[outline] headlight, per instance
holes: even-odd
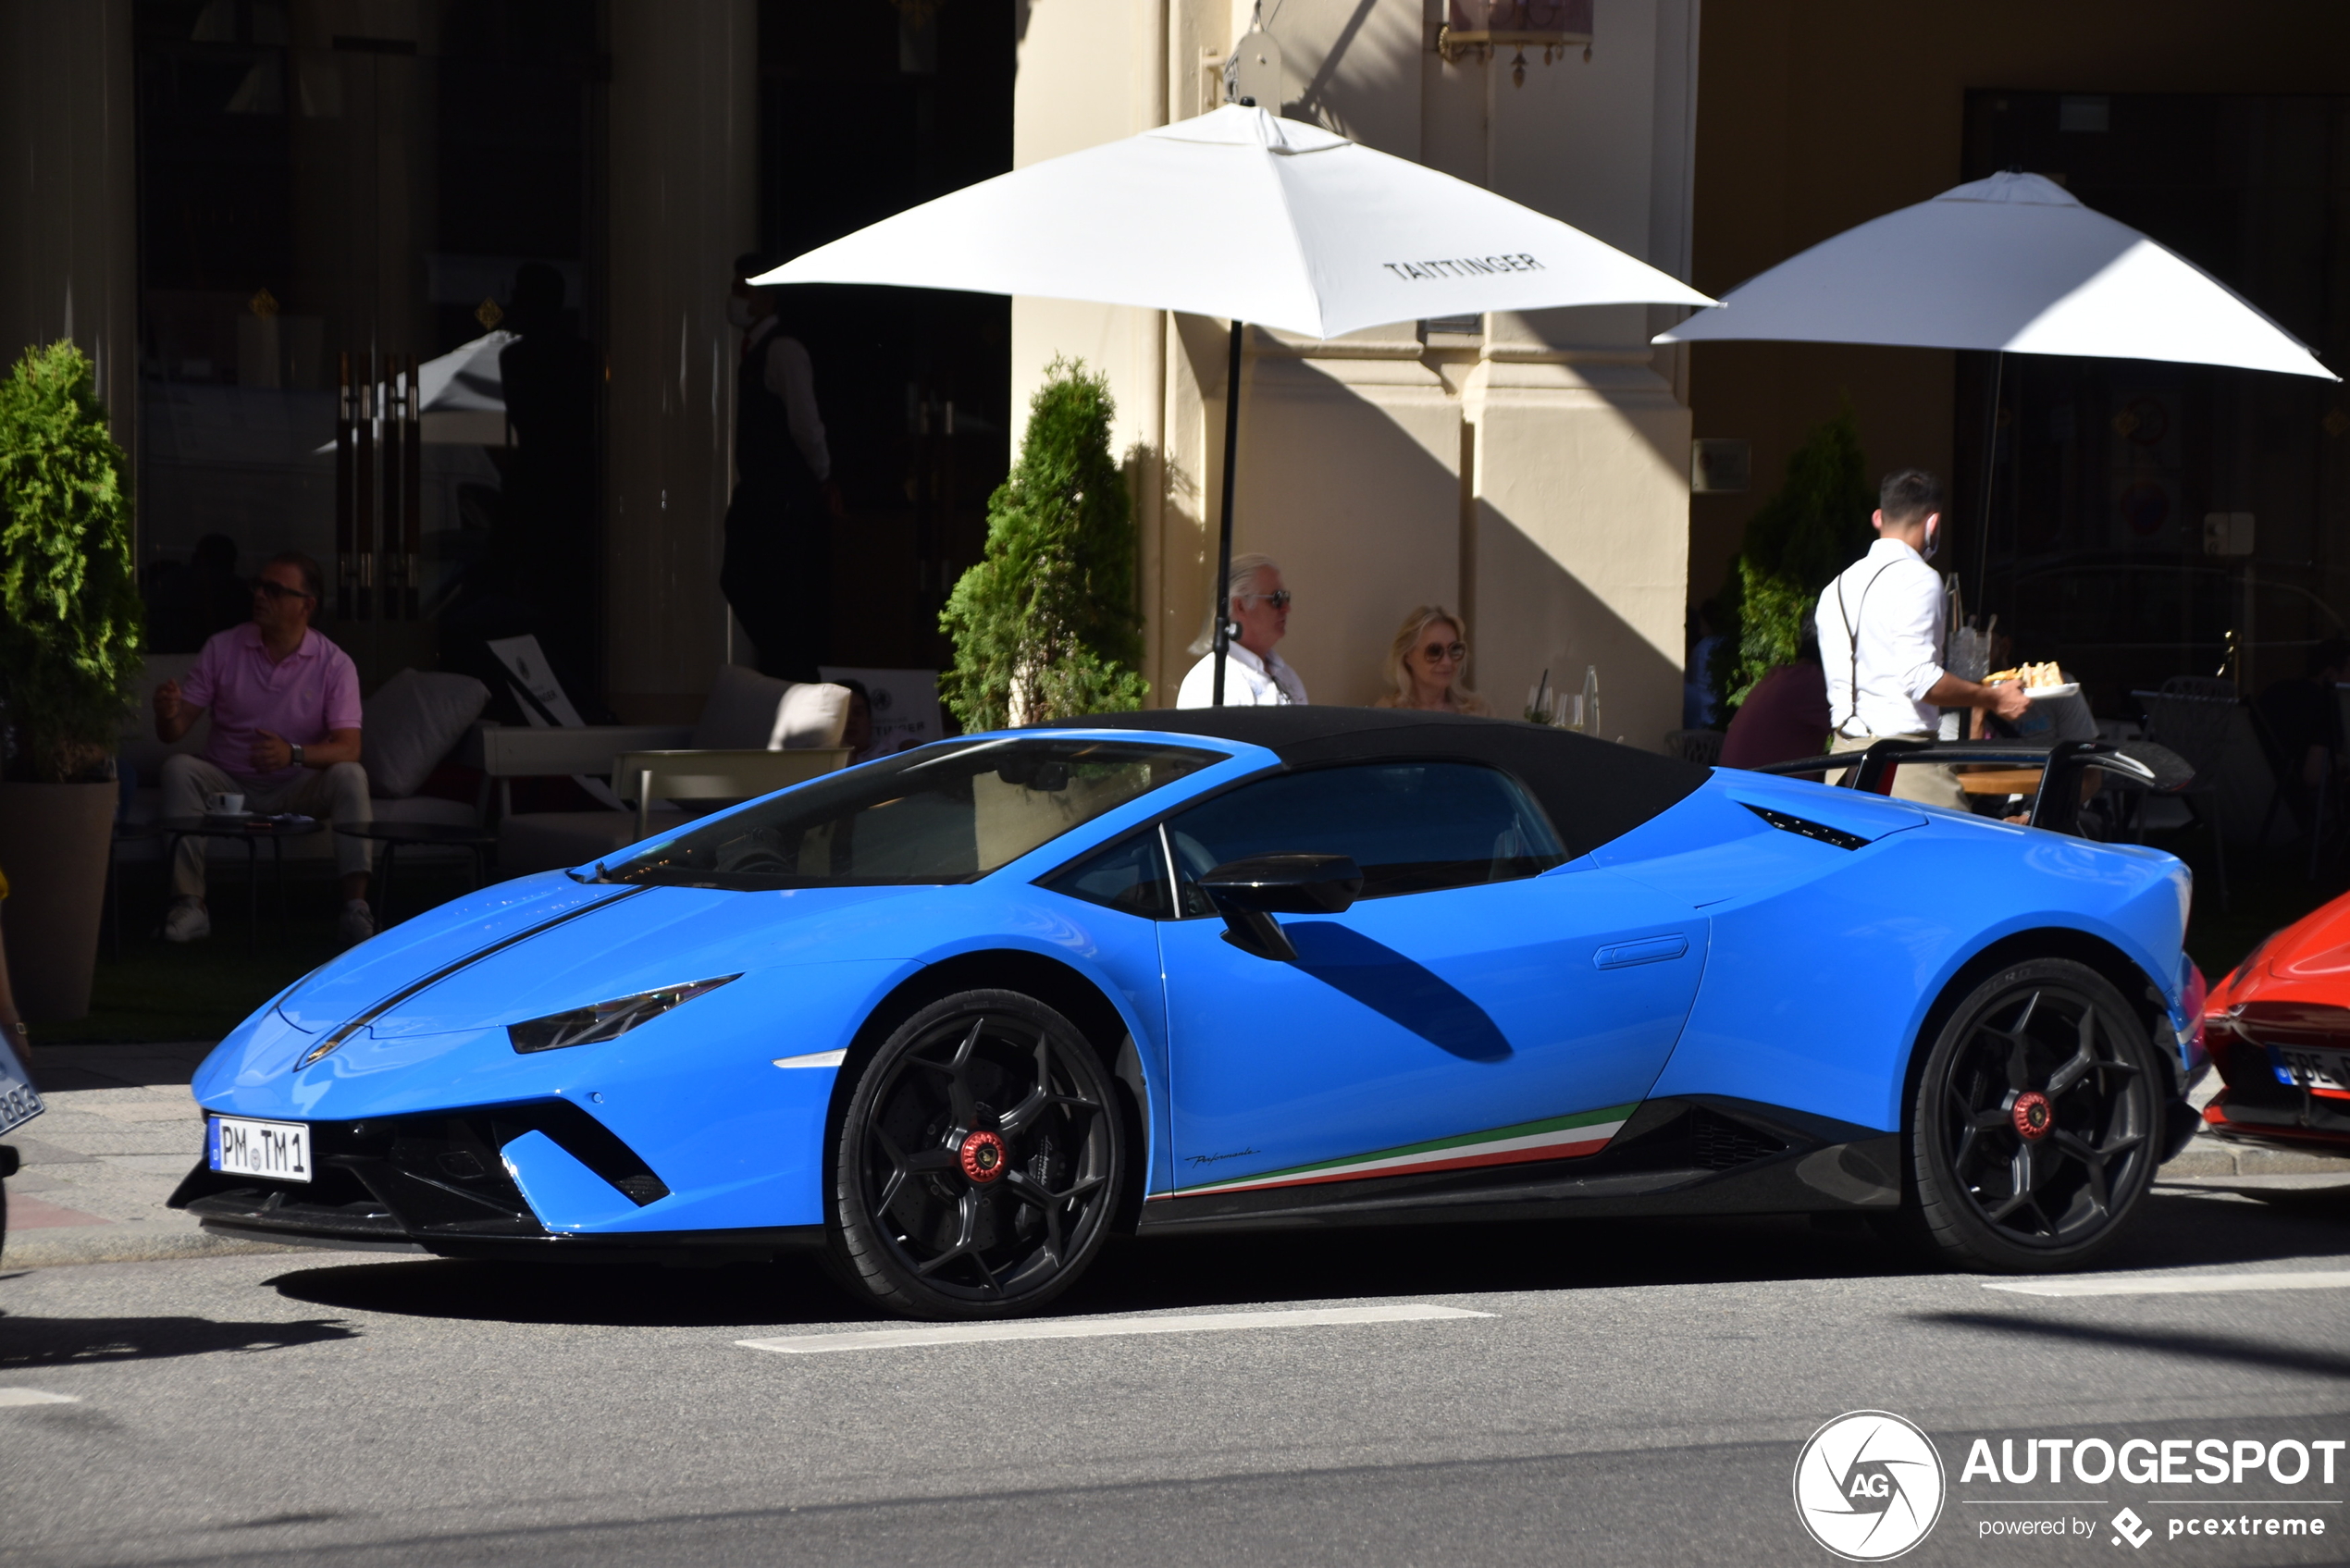
[[[613,1039],[694,998],[738,978],[738,974],[705,980],[621,997],[508,1026],[510,1043],[517,1053],[529,1054]]]

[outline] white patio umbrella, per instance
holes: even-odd
[[[442,355],[424,362],[417,368],[420,415],[428,419],[437,414],[478,414],[503,415],[505,411],[500,354],[505,346],[517,340],[515,333],[493,330]]]
[[[427,444],[498,446],[511,443],[511,430],[506,422],[500,351],[518,339],[514,333],[496,329],[416,366],[420,438]],[[315,449],[314,456],[334,452],[336,442],[330,440]]]
[[[1765,340],[1995,351],[1994,414],[2007,352],[2195,363],[2339,379],[2303,344],[2227,287],[2143,233],[2087,207],[2055,182],[2040,176],[2010,171],[1965,184],[1849,229],[1756,276],[1725,294],[1719,309],[1701,311],[1654,340],[1658,343]],[[1986,455],[1985,522],[1978,549],[1987,549],[1988,463]]]
[[[1861,343],[2198,363],[2335,378],[2307,348],[2227,287],[2143,233],[2095,211],[2045,177],[2011,171],[1960,186],[1847,230],[1750,279],[1724,295],[1719,310],[1701,312],[1655,340],[1658,343],[1755,339]]]
[[[1215,698],[1222,702],[1243,329],[1247,321],[1323,339],[1385,323],[1479,312],[1627,302],[1711,304],[1707,296],[1576,228],[1474,185],[1255,107],[1227,105],[1206,115],[1018,169],[898,214],[757,277],[755,284],[878,284],[1047,297],[1225,316],[1231,320],[1216,632]]]

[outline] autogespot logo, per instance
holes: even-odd
[[[1881,1562],[1902,1555],[1930,1533],[1942,1509],[1946,1492],[1945,1472],[1937,1451],[1923,1430],[1902,1417],[1878,1410],[1849,1413],[1825,1424],[1812,1436],[1799,1456],[1794,1473],[1794,1494],[1798,1515],[1812,1537],[1829,1551],[1851,1562]]]

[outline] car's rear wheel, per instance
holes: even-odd
[[[2083,963],[2042,958],[2009,967],[1979,982],[1949,1017],[1924,1062],[1912,1109],[1910,1152],[1919,1228],[1944,1258],[1959,1266],[2009,1272],[2048,1271],[2078,1266],[2112,1241],[2150,1185],[2160,1154],[2161,1071],[2146,1027],[2111,983]]]
[[[926,1318],[1003,1318],[1036,1310],[1072,1284],[1100,1250],[1119,1202],[1126,1135],[1110,1080],[1095,1051],[1061,1014],[1030,996],[1001,991],[972,991],[944,998],[909,1018],[864,1062],[839,1123],[832,1152],[827,1260],[843,1284],[889,1311]]]

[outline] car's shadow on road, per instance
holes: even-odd
[[[1073,1315],[1402,1295],[1443,1295],[1935,1274],[1937,1266],[1858,1225],[1826,1227],[1798,1216],[1374,1228],[1122,1241],[1107,1249],[1086,1277],[1050,1310]],[[344,1310],[500,1322],[760,1328],[870,1320],[876,1315],[833,1286],[812,1257],[792,1257],[772,1265],[693,1268],[412,1260],[303,1267],[269,1281],[285,1297]],[[2152,1194],[2122,1241],[2096,1262],[2099,1269],[2137,1269],[2275,1262],[2350,1252],[2350,1189],[2263,1203],[2165,1188]]]

